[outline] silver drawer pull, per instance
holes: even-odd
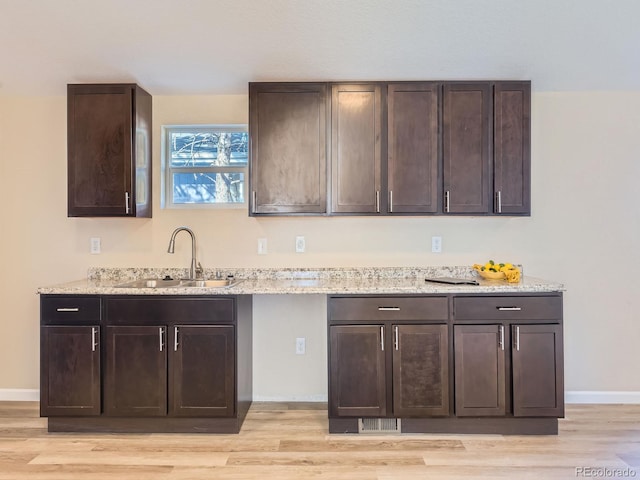
[[[496,308],[500,311],[521,311],[522,309],[521,307],[517,307],[513,306],[515,307],[498,307]]]
[[[379,309],[377,310],[382,311],[400,311],[400,307],[386,307],[382,306],[377,308]]]
[[[58,312],[79,312],[79,308],[78,307],[68,308],[63,307],[55,309]]]

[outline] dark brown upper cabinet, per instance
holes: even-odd
[[[250,126],[252,154],[250,183],[253,191],[251,213],[291,214],[368,215],[530,215],[530,81],[439,81],[435,82],[390,82],[250,84]],[[329,200],[327,209],[323,202],[325,192]]]
[[[491,182],[490,160],[491,142],[491,84],[487,82],[457,83],[444,83],[443,100],[443,191],[444,197],[443,214],[489,214],[489,205]]]
[[[251,199],[250,214],[324,214],[327,210],[327,134],[328,85],[321,83],[286,83],[282,84],[260,83],[250,83],[249,88],[250,169]]]
[[[496,82],[494,89],[494,208],[493,213],[505,215],[530,215],[530,134],[531,84],[527,81],[521,82]]]
[[[331,112],[332,197],[331,213],[346,214],[375,214],[383,211],[382,200],[381,160],[382,156],[382,123],[383,111],[382,88],[380,84],[362,83],[364,84],[333,84],[332,89]]]
[[[151,217],[151,140],[152,100],[150,95],[136,84],[74,84],[67,87],[68,111],[68,217]]]
[[[424,83],[405,83],[389,84],[387,91],[388,119],[388,133],[387,137],[388,147],[387,162],[388,182],[387,213],[438,213],[438,202],[439,116],[440,83],[426,82]]]

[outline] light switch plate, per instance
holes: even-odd
[[[305,237],[303,236],[296,236],[295,245],[295,249],[296,253],[304,253],[306,248]]]
[[[267,254],[267,239],[265,238],[259,238],[258,241],[257,252],[259,255],[263,255]]]

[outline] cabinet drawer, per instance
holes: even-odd
[[[348,321],[363,320],[373,321],[378,320],[448,320],[448,302],[447,297],[365,297],[331,298],[329,304],[329,320],[344,320]]]
[[[96,296],[54,296],[41,296],[40,308],[41,324],[63,324],[90,323],[95,324],[100,322],[100,298]]]
[[[562,297],[558,296],[489,296],[487,297],[454,297],[454,320],[497,320],[504,319],[527,320],[562,320]]]
[[[186,323],[190,324],[199,323],[233,323],[235,319],[235,299],[230,297],[220,298],[169,297],[153,296],[139,296],[129,297],[105,297],[105,317],[108,324],[131,325],[139,325],[165,323]]]

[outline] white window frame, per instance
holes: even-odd
[[[188,132],[198,131],[213,132],[248,132],[248,124],[180,124],[178,125],[162,125],[162,134],[161,163],[162,170],[161,179],[161,208],[166,209],[246,209],[248,204],[248,192],[249,174],[248,159],[245,167],[234,166],[219,166],[184,168],[172,168],[168,156],[171,149],[169,132],[181,131]],[[244,173],[243,192],[244,203],[173,203],[173,174],[176,172],[184,173],[195,172],[226,173]]]

